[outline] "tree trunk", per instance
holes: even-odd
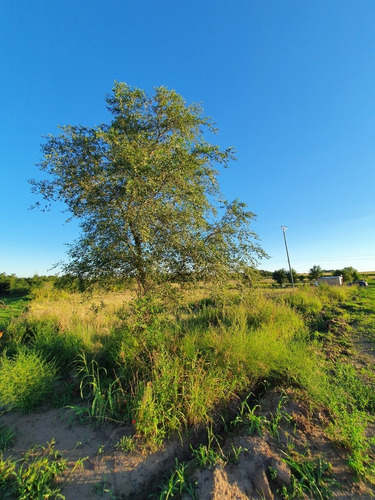
[[[138,296],[142,296],[146,294],[147,288],[147,277],[144,264],[142,245],[142,240],[140,236],[137,232],[132,222],[129,225],[133,238],[135,246],[135,254],[136,254],[135,258],[136,278],[138,290]]]

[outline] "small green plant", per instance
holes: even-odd
[[[245,422],[247,415],[252,411],[249,405],[248,400],[252,395],[252,393],[250,393],[245,399],[245,400],[241,402],[239,409],[235,417],[230,423],[230,427],[235,427],[239,425],[243,425]],[[257,406],[257,405],[253,408],[253,412]]]
[[[236,464],[238,463],[240,454],[243,452],[249,451],[246,449],[248,448],[244,448],[241,446],[235,447],[232,442],[231,447],[231,451],[229,455],[227,457],[228,461]]]
[[[1,453],[0,458],[0,498],[7,498],[5,497],[16,493],[16,486],[15,482],[16,478],[16,463],[10,459],[4,459]]]
[[[84,406],[74,405],[70,405],[66,407],[69,410],[67,414],[68,421],[68,425],[71,425],[73,421],[77,419],[80,423],[87,423],[92,418],[88,407]]]
[[[230,424],[231,427],[236,427],[237,425],[241,425],[246,426],[247,432],[250,436],[258,434],[256,435],[263,436],[263,430],[268,421],[263,415],[256,415],[256,411],[261,408],[259,404],[252,407],[248,404],[248,398],[253,394],[249,394],[247,398],[241,403],[239,411],[234,420]]]
[[[115,446],[116,449],[121,451],[125,453],[132,452],[134,452],[136,448],[136,444],[134,438],[131,436],[122,436]]]
[[[82,457],[76,461],[72,470],[73,471],[77,469],[78,468],[82,470],[84,469],[84,462],[89,458],[87,455],[86,457]]]
[[[269,420],[266,423],[267,428],[273,438],[279,439],[280,424],[284,422],[291,423],[292,417],[282,408],[287,399],[286,396],[282,396],[279,401],[275,412],[271,416]]]
[[[248,423],[248,434],[251,436],[257,434],[262,437],[264,427],[267,423],[267,419],[262,415],[259,416],[255,414],[256,409],[260,406],[258,405],[249,410],[249,411],[247,415]]]
[[[119,404],[120,399],[124,399],[124,396],[120,381],[116,376],[111,382],[107,378],[107,371],[104,367],[100,367],[95,360],[88,362],[85,353],[82,353],[80,357],[80,367],[78,373],[81,378],[80,385],[80,396],[88,400],[88,406],[86,407],[86,415],[94,421],[99,424],[108,419],[118,421],[122,421],[120,413]],[[70,407],[79,413],[80,413],[79,407]],[[81,414],[84,418],[85,411]]]
[[[207,431],[208,435],[208,441],[207,445],[200,444],[196,449],[192,448],[192,453],[194,457],[197,461],[200,467],[211,467],[220,462],[226,462],[227,459],[223,453],[217,438],[212,431],[212,427],[208,427]]]
[[[43,402],[47,396],[52,393],[53,385],[56,379],[56,368],[52,362],[47,363],[39,353],[29,350],[25,347],[21,347],[14,356],[8,358],[5,351],[0,359],[0,405],[9,410],[19,410],[25,412],[30,411]]]
[[[103,479],[103,480],[99,482],[94,484],[91,489],[91,493],[92,493],[100,497],[102,497],[105,495],[112,499],[116,499],[112,492],[110,483],[108,482],[106,478]]]
[[[63,499],[59,489],[55,482],[57,478],[65,469],[67,465],[67,461],[61,457],[60,453],[54,449],[54,442],[53,440],[45,447],[36,447],[28,451],[22,459],[18,461],[14,461],[9,457],[6,461],[0,456],[0,493],[2,499],[8,496],[13,496],[20,500]]]
[[[280,492],[283,499],[288,500],[296,498],[305,498],[307,495],[312,498],[320,500],[324,500],[332,498],[332,487],[335,483],[331,476],[331,471],[332,467],[330,463],[325,460],[320,456],[313,458],[307,458],[299,454],[295,451],[289,449],[285,454],[283,459],[287,464],[291,470],[292,478],[291,484],[288,489],[285,485]]]
[[[178,458],[175,461],[175,467],[169,478],[167,478],[166,482],[160,487],[160,491],[156,494],[152,496],[161,500],[168,500],[171,498],[180,498],[185,495],[189,497],[193,500],[197,499],[197,495],[196,491],[195,486],[188,478],[187,471],[188,465],[183,463],[179,463]]]
[[[269,466],[268,469],[271,480],[275,481],[277,479],[278,475],[278,470],[275,468],[271,466]]]
[[[11,428],[0,424],[0,452],[6,451],[8,449],[12,447],[15,441],[15,436],[16,436],[14,432]]]

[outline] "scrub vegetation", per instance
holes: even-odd
[[[34,205],[46,211],[55,200],[63,203],[68,220],[76,219],[82,234],[69,248],[69,262],[61,264],[62,278],[37,277],[24,279],[0,274],[0,423],[0,495],[23,499],[60,498],[215,498],[329,498],[339,486],[350,499],[373,493],[375,483],[374,448],[375,373],[373,360],[375,293],[373,282],[363,290],[357,287],[359,275],[352,267],[337,271],[352,287],[309,286],[324,270],[315,265],[307,276],[281,269],[272,273],[255,271],[260,260],[267,257],[251,227],[256,216],[239,199],[227,200],[220,191],[217,168],[227,167],[236,158],[232,146],[224,149],[210,142],[217,129],[198,104],[188,104],[178,93],[159,86],[150,94],[117,81],[106,101],[110,122],[94,127],[65,125],[58,135],[45,137],[39,167],[44,177],[31,181],[33,192],[40,198]],[[36,447],[24,439],[37,428],[55,433]],[[70,432],[70,445],[60,428]]]
[[[27,308],[8,318],[5,332],[1,338],[0,403],[3,412],[15,411],[26,412],[47,410],[50,406],[68,408],[71,420],[99,427],[110,423],[132,429],[132,434],[117,441],[113,448],[124,453],[154,453],[175,439],[183,443],[207,429],[206,439],[191,444],[188,462],[183,456],[152,494],[165,498],[193,492],[199,498],[191,471],[200,468],[237,463],[248,449],[240,443],[225,451],[224,439],[241,434],[262,440],[266,435],[276,443],[292,477],[290,482],[273,490],[281,498],[303,498],[304,493],[314,498],[328,498],[335,483],[329,460],[292,447],[298,421],[287,406],[292,399],[305,405],[312,421],[319,424],[327,438],[341,449],[355,479],[365,482],[370,489],[375,482],[372,429],[374,424],[375,394],[375,376],[373,365],[364,363],[358,351],[363,338],[370,347],[374,341],[375,288],[371,281],[368,288],[360,289],[356,287],[300,286],[295,289],[249,288],[237,287],[235,281],[218,293],[206,286],[187,289],[171,288],[168,294],[138,296],[130,291],[80,293],[58,289],[51,281],[34,290],[27,303]],[[7,455],[2,458],[2,482],[16,488],[18,474],[24,474],[29,458],[17,466],[12,457],[12,447],[16,438],[10,430],[1,428]],[[272,410],[267,409],[263,399],[273,392],[280,395]],[[271,468],[266,471],[271,487],[278,472]],[[65,463],[54,460],[54,474],[59,474]],[[55,452],[50,448],[44,461]]]

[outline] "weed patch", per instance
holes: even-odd
[[[5,351],[0,359],[0,405],[8,410],[19,410],[24,412],[28,412],[44,402],[45,398],[52,393],[53,387],[56,380],[56,369],[53,363],[47,363],[41,355],[26,348],[22,348],[13,356],[8,358]]]
[[[0,490],[1,498],[5,498],[13,495],[20,500],[38,500],[46,498],[55,499],[64,498],[60,493],[59,487],[56,486],[56,478],[63,472],[67,466],[66,460],[62,458],[59,452],[54,449],[54,443],[53,441],[46,447],[37,447],[29,450],[23,458],[18,461],[14,461],[10,458],[5,460],[0,456]]]
[[[14,432],[11,428],[0,424],[0,453],[5,451],[12,447],[14,445],[16,436]]]
[[[156,498],[160,500],[167,500],[171,498],[181,498],[185,495],[192,500],[198,499],[196,492],[194,483],[191,482],[188,477],[188,464],[181,463],[176,459],[174,468],[171,474],[159,488],[159,492],[154,494],[149,498]]]
[[[321,457],[316,457],[312,459],[301,455],[293,450],[289,450],[284,456],[284,460],[290,468],[292,476],[291,486],[288,489],[285,485],[280,492],[283,499],[288,500],[299,498],[306,498],[306,494],[311,498],[323,500],[332,498],[332,487],[335,483],[331,476],[331,464]]]

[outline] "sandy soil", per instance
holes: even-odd
[[[132,453],[124,453],[114,448],[121,436],[131,434],[132,428],[108,425],[95,429],[88,424],[84,425],[72,420],[68,411],[52,409],[47,411],[30,415],[22,415],[9,412],[1,417],[1,423],[12,427],[16,434],[16,444],[11,453],[14,458],[20,457],[27,449],[36,444],[45,445],[53,439],[56,447],[69,461],[69,468],[60,480],[63,495],[69,500],[98,498],[111,499],[147,499],[170,473],[177,458],[181,461],[189,458],[190,442],[172,441],[163,450],[149,454],[139,451]],[[238,499],[269,499],[278,498],[277,489],[290,484],[291,477],[289,468],[282,460],[282,448],[291,441],[298,452],[305,453],[308,447],[312,455],[322,454],[332,465],[333,475],[341,488],[333,487],[334,497],[346,500],[357,498],[365,499],[371,498],[374,492],[364,485],[355,482],[347,465],[344,452],[336,448],[325,435],[320,424],[325,419],[324,415],[311,413],[307,407],[294,401],[291,392],[284,410],[292,417],[292,421],[282,423],[278,439],[266,433],[262,436],[248,436],[244,431],[226,436],[221,445],[223,452],[229,455],[233,447],[243,449],[236,463],[219,464],[212,468],[201,469],[197,468],[192,472],[191,479],[196,485],[197,498],[201,500]],[[278,391],[271,391],[261,400],[262,414],[266,415],[275,411],[281,395]],[[75,461],[84,458],[83,467],[74,468]],[[203,436],[190,437],[196,447]],[[277,471],[277,479],[271,479],[270,470]]]

